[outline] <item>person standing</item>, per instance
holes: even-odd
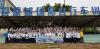
[[[84,35],[83,31],[80,31],[80,36],[81,42],[85,42],[84,41],[83,37]]]
[[[5,37],[5,43],[8,43],[8,32],[6,32],[2,35]]]

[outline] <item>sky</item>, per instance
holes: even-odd
[[[18,7],[23,7],[21,8],[28,7],[33,7],[33,10],[37,9],[36,8],[36,7],[40,7],[48,3],[51,5],[54,5],[55,3],[59,3],[63,4],[64,0],[15,0],[11,0],[14,4],[15,5]],[[84,6],[88,7],[87,10],[91,10],[91,6],[100,6],[100,0],[65,0],[66,1],[66,5],[70,5],[76,7],[77,7],[78,10],[80,10],[80,7]]]

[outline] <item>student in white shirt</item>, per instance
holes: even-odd
[[[11,33],[8,33],[8,37],[10,40],[11,36]]]
[[[78,30],[76,33],[77,37],[76,41],[77,39],[77,43],[78,42],[82,41],[80,39],[80,34]]]
[[[8,33],[8,42],[11,42],[11,38],[12,34],[10,33]]]

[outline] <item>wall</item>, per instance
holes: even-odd
[[[100,43],[100,34],[85,34],[84,37],[84,42],[87,43]]]
[[[2,29],[0,29],[0,43],[5,43],[5,37],[2,35],[9,30],[5,28],[4,28]]]

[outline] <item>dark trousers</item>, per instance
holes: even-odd
[[[7,37],[5,42],[8,43],[36,43],[36,39],[34,38],[27,38],[29,39],[23,38],[11,38],[9,41]]]
[[[68,38],[64,37],[63,39],[65,43],[77,43],[81,41],[80,38]]]
[[[63,40],[66,44],[67,43],[71,42],[71,38],[68,38],[64,37]]]
[[[6,37],[5,42],[5,43],[9,43],[9,41],[8,37]]]
[[[83,37],[80,38],[81,43],[85,42],[84,41]]]

